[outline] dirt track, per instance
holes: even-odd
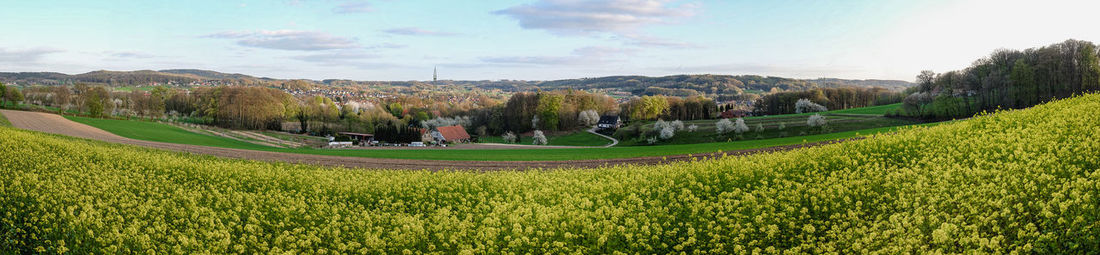
[[[131,139],[112,134],[94,127],[72,121],[55,114],[19,111],[0,110],[3,115],[17,128],[123,144],[135,145],[152,148],[232,158],[334,166],[383,169],[476,170],[483,171],[517,169],[579,167],[595,167],[607,165],[630,164],[653,164],[689,160],[694,157],[713,157],[719,154],[674,155],[662,157],[649,157],[618,159],[555,161],[453,161],[431,160],[390,159],[315,155],[259,151],[156,142]],[[834,142],[826,142],[725,152],[728,155],[740,155],[787,150]]]

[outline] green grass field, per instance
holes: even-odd
[[[599,136],[583,131],[580,131],[562,136],[556,136],[548,137],[548,144],[551,145],[574,146],[603,146],[611,143],[611,141]]]
[[[807,126],[807,119],[814,113],[802,114],[793,114],[750,117],[744,118],[747,126],[752,130],[741,135],[742,139],[766,139],[808,135],[813,134],[852,131],[864,129],[920,124],[916,121],[883,117],[884,112],[901,106],[899,104],[847,109],[820,113],[825,116],[828,124],[828,130],[823,131],[819,128],[811,128]],[[684,126],[696,125],[699,129],[695,132],[677,131],[672,139],[657,141],[658,145],[677,144],[692,144],[728,141],[737,137],[735,133],[717,134],[715,126],[716,120],[693,120],[684,122]],[[644,134],[638,134],[622,140],[619,146],[625,146],[648,145],[646,138],[657,136],[656,132],[651,130],[655,122],[650,121],[643,124],[641,128]],[[754,130],[758,124],[763,126],[765,130],[761,132]],[[778,129],[781,123],[785,127],[782,130]]]
[[[96,127],[121,136],[135,139],[219,147],[308,154],[358,157],[436,160],[478,160],[497,161],[574,160],[623,158],[693,154],[761,148],[842,139],[877,133],[890,132],[899,127],[885,127],[833,133],[781,138],[708,143],[647,146],[635,146],[604,148],[538,149],[436,149],[408,150],[385,150],[379,149],[363,150],[341,149],[285,148],[267,147],[220,137],[196,134],[165,124],[151,122],[73,117],[66,117],[75,121]]]
[[[585,131],[578,131],[563,135],[552,135],[548,136],[548,145],[563,146],[603,146],[609,144],[611,141]],[[486,143],[506,143],[501,136],[486,136],[484,137],[479,137],[479,142]],[[517,144],[532,144],[531,136],[525,136],[520,138],[520,142]]]
[[[153,122],[124,120],[104,119],[69,116],[64,116],[68,119],[102,129],[120,136],[135,139],[160,142],[231,148],[260,150],[273,148],[264,146],[222,137],[194,133],[177,127],[165,124]]]
[[[827,112],[827,113],[848,114],[865,114],[880,115],[884,115],[888,112],[901,107],[902,103],[892,104],[857,108],[853,108]]]
[[[821,112],[817,112],[816,114],[828,115],[831,114],[862,114],[883,116],[890,111],[901,107],[902,103],[885,105],[864,107]],[[759,119],[780,118],[796,116],[809,116],[816,113],[798,113],[796,114],[768,115],[764,116],[758,116],[746,117],[745,120],[755,119]]]

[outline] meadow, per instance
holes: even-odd
[[[262,149],[273,148],[247,142],[216,136],[191,132],[175,126],[161,123],[145,121],[124,120],[93,118],[73,116],[64,116],[68,119],[91,126],[96,127],[121,136],[134,139],[161,142],[196,145],[230,148],[262,150]]]
[[[827,120],[827,129],[808,127],[807,120],[812,114],[792,114],[751,117],[743,118],[750,131],[744,133],[739,136],[733,132],[722,134],[716,132],[716,120],[697,120],[683,121],[684,126],[696,125],[698,129],[694,132],[688,132],[684,130],[677,131],[671,139],[657,141],[655,145],[682,144],[693,144],[723,142],[741,140],[754,140],[793,137],[827,133],[853,131],[867,129],[921,124],[921,122],[905,119],[889,118],[874,114],[857,114],[849,112],[876,112],[886,108],[875,106],[876,107],[857,108],[821,113]],[[640,123],[641,134],[635,135],[629,139],[622,139],[620,144],[624,146],[647,145],[649,144],[646,138],[657,137],[656,132],[653,128],[655,122]],[[756,131],[757,125],[761,125],[765,129],[762,131]]]
[[[596,135],[583,131],[577,131],[563,134],[553,134],[547,135],[547,139],[548,145],[563,146],[603,146],[611,143],[611,141]],[[483,137],[479,137],[479,142],[486,143],[506,143],[501,136],[487,136]],[[532,144],[533,141],[531,136],[520,136],[517,144]]]
[[[1100,114],[1100,94],[1092,94],[1020,110],[1002,112],[930,127],[913,127],[863,140],[785,152],[660,165],[515,172],[444,172],[329,169],[310,166],[223,159],[146,149],[0,127],[0,221],[0,250],[12,253],[312,253],[430,253],[447,254],[600,253],[706,253],[729,254],[772,253],[1085,253],[1100,245]]]
[[[756,116],[746,117],[745,120],[756,119],[766,119],[779,117],[781,118],[795,116],[809,116],[815,114],[821,114],[825,115],[830,114],[861,114],[882,116],[901,107],[901,103],[875,106],[853,108],[821,112],[811,113],[798,113],[792,114],[772,115]]]

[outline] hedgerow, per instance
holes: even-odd
[[[893,134],[788,152],[703,160],[654,166],[621,166],[592,169],[485,173],[332,169],[310,166],[214,158],[102,143],[0,127],[0,250],[16,253],[390,253],[537,253],[885,253],[970,252],[1007,253],[1080,253],[1100,248],[1100,110],[1100,95],[1092,94],[1021,110],[997,113],[933,127],[907,128]]]

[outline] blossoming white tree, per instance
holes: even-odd
[[[813,102],[807,99],[803,98],[798,100],[795,105],[796,113],[800,113],[819,112],[827,111],[826,107],[819,104]]]
[[[743,119],[744,118],[737,118],[735,122],[734,123],[733,131],[738,134],[741,134],[750,130],[750,129],[745,123]]]
[[[716,132],[719,134],[724,134],[733,131],[734,127],[733,123],[728,119],[722,119],[718,121],[717,121],[715,125],[716,125]]]
[[[533,133],[533,144],[536,145],[544,145],[548,144],[547,139],[541,130],[535,130]]]
[[[827,123],[825,117],[819,114],[813,114],[815,115],[809,117],[807,121],[807,125],[810,127],[816,127],[825,126]]]

